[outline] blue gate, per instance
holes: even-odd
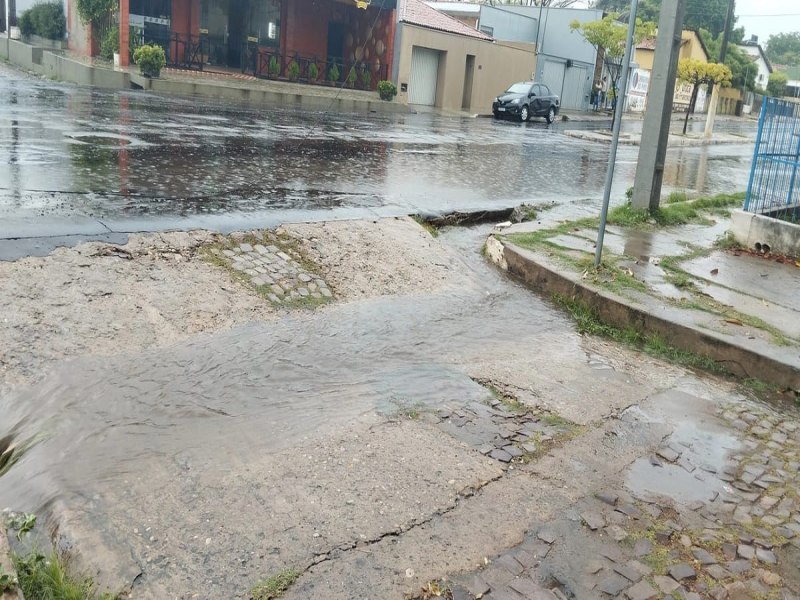
[[[800,104],[775,98],[765,98],[761,112],[749,184],[745,201],[744,210],[796,223],[800,222],[800,179],[797,174],[800,167]]]

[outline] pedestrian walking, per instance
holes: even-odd
[[[603,109],[607,108],[606,107],[607,98],[608,90],[608,86],[607,77],[604,77],[601,82],[600,95],[600,104]]]
[[[601,98],[602,86],[600,81],[596,80],[593,87],[592,96],[592,103],[594,111],[598,111],[601,104]]]

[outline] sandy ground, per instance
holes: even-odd
[[[133,234],[125,246],[90,243],[71,248],[59,248],[47,257],[33,257],[11,262],[0,262],[0,304],[4,307],[0,329],[0,382],[13,385],[37,380],[48,363],[68,357],[87,355],[109,355],[169,345],[197,334],[226,330],[238,325],[275,317],[276,310],[250,287],[230,277],[227,272],[200,259],[197,248],[216,239],[207,232]],[[431,247],[437,242],[411,219],[387,219],[378,221],[352,221],[292,225],[284,228],[287,234],[299,239],[303,249],[319,266],[340,301],[381,295],[431,291],[448,283],[457,258],[432,259]]]

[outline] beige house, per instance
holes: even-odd
[[[532,79],[536,66],[535,45],[526,43],[498,42],[460,21],[438,11],[419,0],[402,0],[398,7],[398,27],[395,42],[394,79],[398,87],[398,101],[412,105],[431,106],[448,110],[464,110],[472,112],[490,112],[492,99],[514,82]]]

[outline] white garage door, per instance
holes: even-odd
[[[580,67],[573,67],[566,70],[566,75],[564,81],[564,89],[561,95],[561,104],[562,108],[581,110],[585,108],[583,105],[586,92],[585,90],[587,74],[586,68]]]
[[[564,80],[564,63],[552,61],[548,61],[545,62],[542,73],[542,80],[541,82],[546,84],[554,94],[561,96],[561,93]]]
[[[427,48],[415,46],[412,49],[411,72],[408,93],[408,100],[410,104],[434,106],[436,99],[440,52]]]

